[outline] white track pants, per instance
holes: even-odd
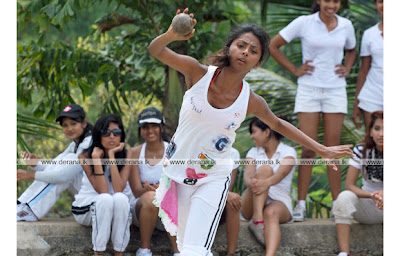
[[[34,181],[24,192],[17,200],[22,203],[27,203],[38,219],[43,218],[56,202],[59,198],[60,194],[68,188],[73,194],[77,194],[81,186],[82,180],[82,173],[78,173],[72,180],[64,183],[55,184],[38,181]]]
[[[177,184],[178,203],[178,220],[177,243],[181,256],[202,256],[211,255],[211,249],[216,233],[222,213],[224,209],[229,188],[230,182],[230,176],[225,179],[216,180],[209,183],[196,186]]]
[[[113,194],[103,193],[95,197],[95,200],[91,206],[89,211],[83,214],[74,214],[76,221],[81,224],[87,226],[92,225],[92,236],[93,250],[101,252],[106,250],[106,246],[111,236],[114,250],[119,252],[123,252],[129,243],[130,237],[130,226],[132,219],[130,211],[130,206],[128,197],[122,193],[117,193]]]
[[[373,200],[369,198],[359,198],[356,194],[351,191],[346,190],[340,193],[336,201],[336,204],[333,213],[335,217],[335,224],[346,224],[351,225],[353,217],[357,222],[364,224],[376,224],[383,223],[383,210],[378,209],[375,204]]]

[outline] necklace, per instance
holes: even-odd
[[[153,159],[156,159],[157,153],[154,153],[146,149],[147,156],[148,155],[153,155]]]

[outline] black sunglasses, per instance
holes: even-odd
[[[106,130],[101,131],[101,135],[104,137],[109,137],[111,134],[112,132],[114,136],[117,137],[121,136],[122,132],[122,130],[121,129],[117,129],[111,130],[108,129]]]

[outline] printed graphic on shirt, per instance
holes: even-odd
[[[193,96],[190,98],[190,102],[192,106],[192,110],[200,114],[201,114],[202,110],[198,109],[196,106],[196,105],[194,101],[194,97]]]
[[[186,171],[186,176],[190,179],[200,179],[208,176],[207,175],[206,173],[196,173],[195,169],[191,168],[187,168]]]
[[[195,185],[197,183],[197,179],[195,179],[185,178],[183,182],[184,183],[188,185]]]
[[[174,141],[174,138],[172,138],[166,150],[166,158],[169,159],[173,156],[176,150],[177,146]]]
[[[237,126],[237,124],[236,124],[233,122],[229,124],[227,128],[224,129],[229,130],[232,128],[238,127]]]
[[[202,164],[200,165],[202,169],[208,170],[214,166],[215,163],[216,162],[205,154],[201,153],[198,155],[198,159],[199,158],[202,160]]]
[[[225,148],[230,142],[229,138],[228,138],[225,136],[219,136],[217,139],[213,140],[214,145],[215,143],[215,148],[219,151],[223,151]]]

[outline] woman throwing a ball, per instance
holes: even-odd
[[[178,127],[168,147],[164,161],[164,172],[157,190],[155,203],[159,208],[159,214],[168,232],[173,235],[177,234],[177,244],[182,256],[211,255],[210,251],[216,232],[221,214],[224,208],[230,182],[232,165],[227,163],[230,158],[230,152],[236,136],[235,132],[247,115],[254,114],[276,131],[284,136],[310,148],[325,158],[329,159],[352,154],[348,146],[326,147],[314,141],[292,125],[276,117],[270,110],[264,99],[251,91],[248,83],[243,79],[250,70],[259,66],[264,58],[269,55],[268,45],[269,37],[264,30],[254,25],[244,25],[235,29],[228,38],[223,49],[210,59],[212,65],[208,66],[189,56],[178,54],[167,47],[171,42],[190,39],[194,34],[194,28],[188,35],[179,35],[171,26],[166,32],[153,40],[148,47],[150,54],[170,67],[184,74],[187,87],[180,112]],[[185,160],[177,164],[174,160]],[[192,24],[196,25],[196,20],[192,19]],[[202,160],[202,162],[192,161],[187,160]],[[186,8],[183,13],[189,13]]]

